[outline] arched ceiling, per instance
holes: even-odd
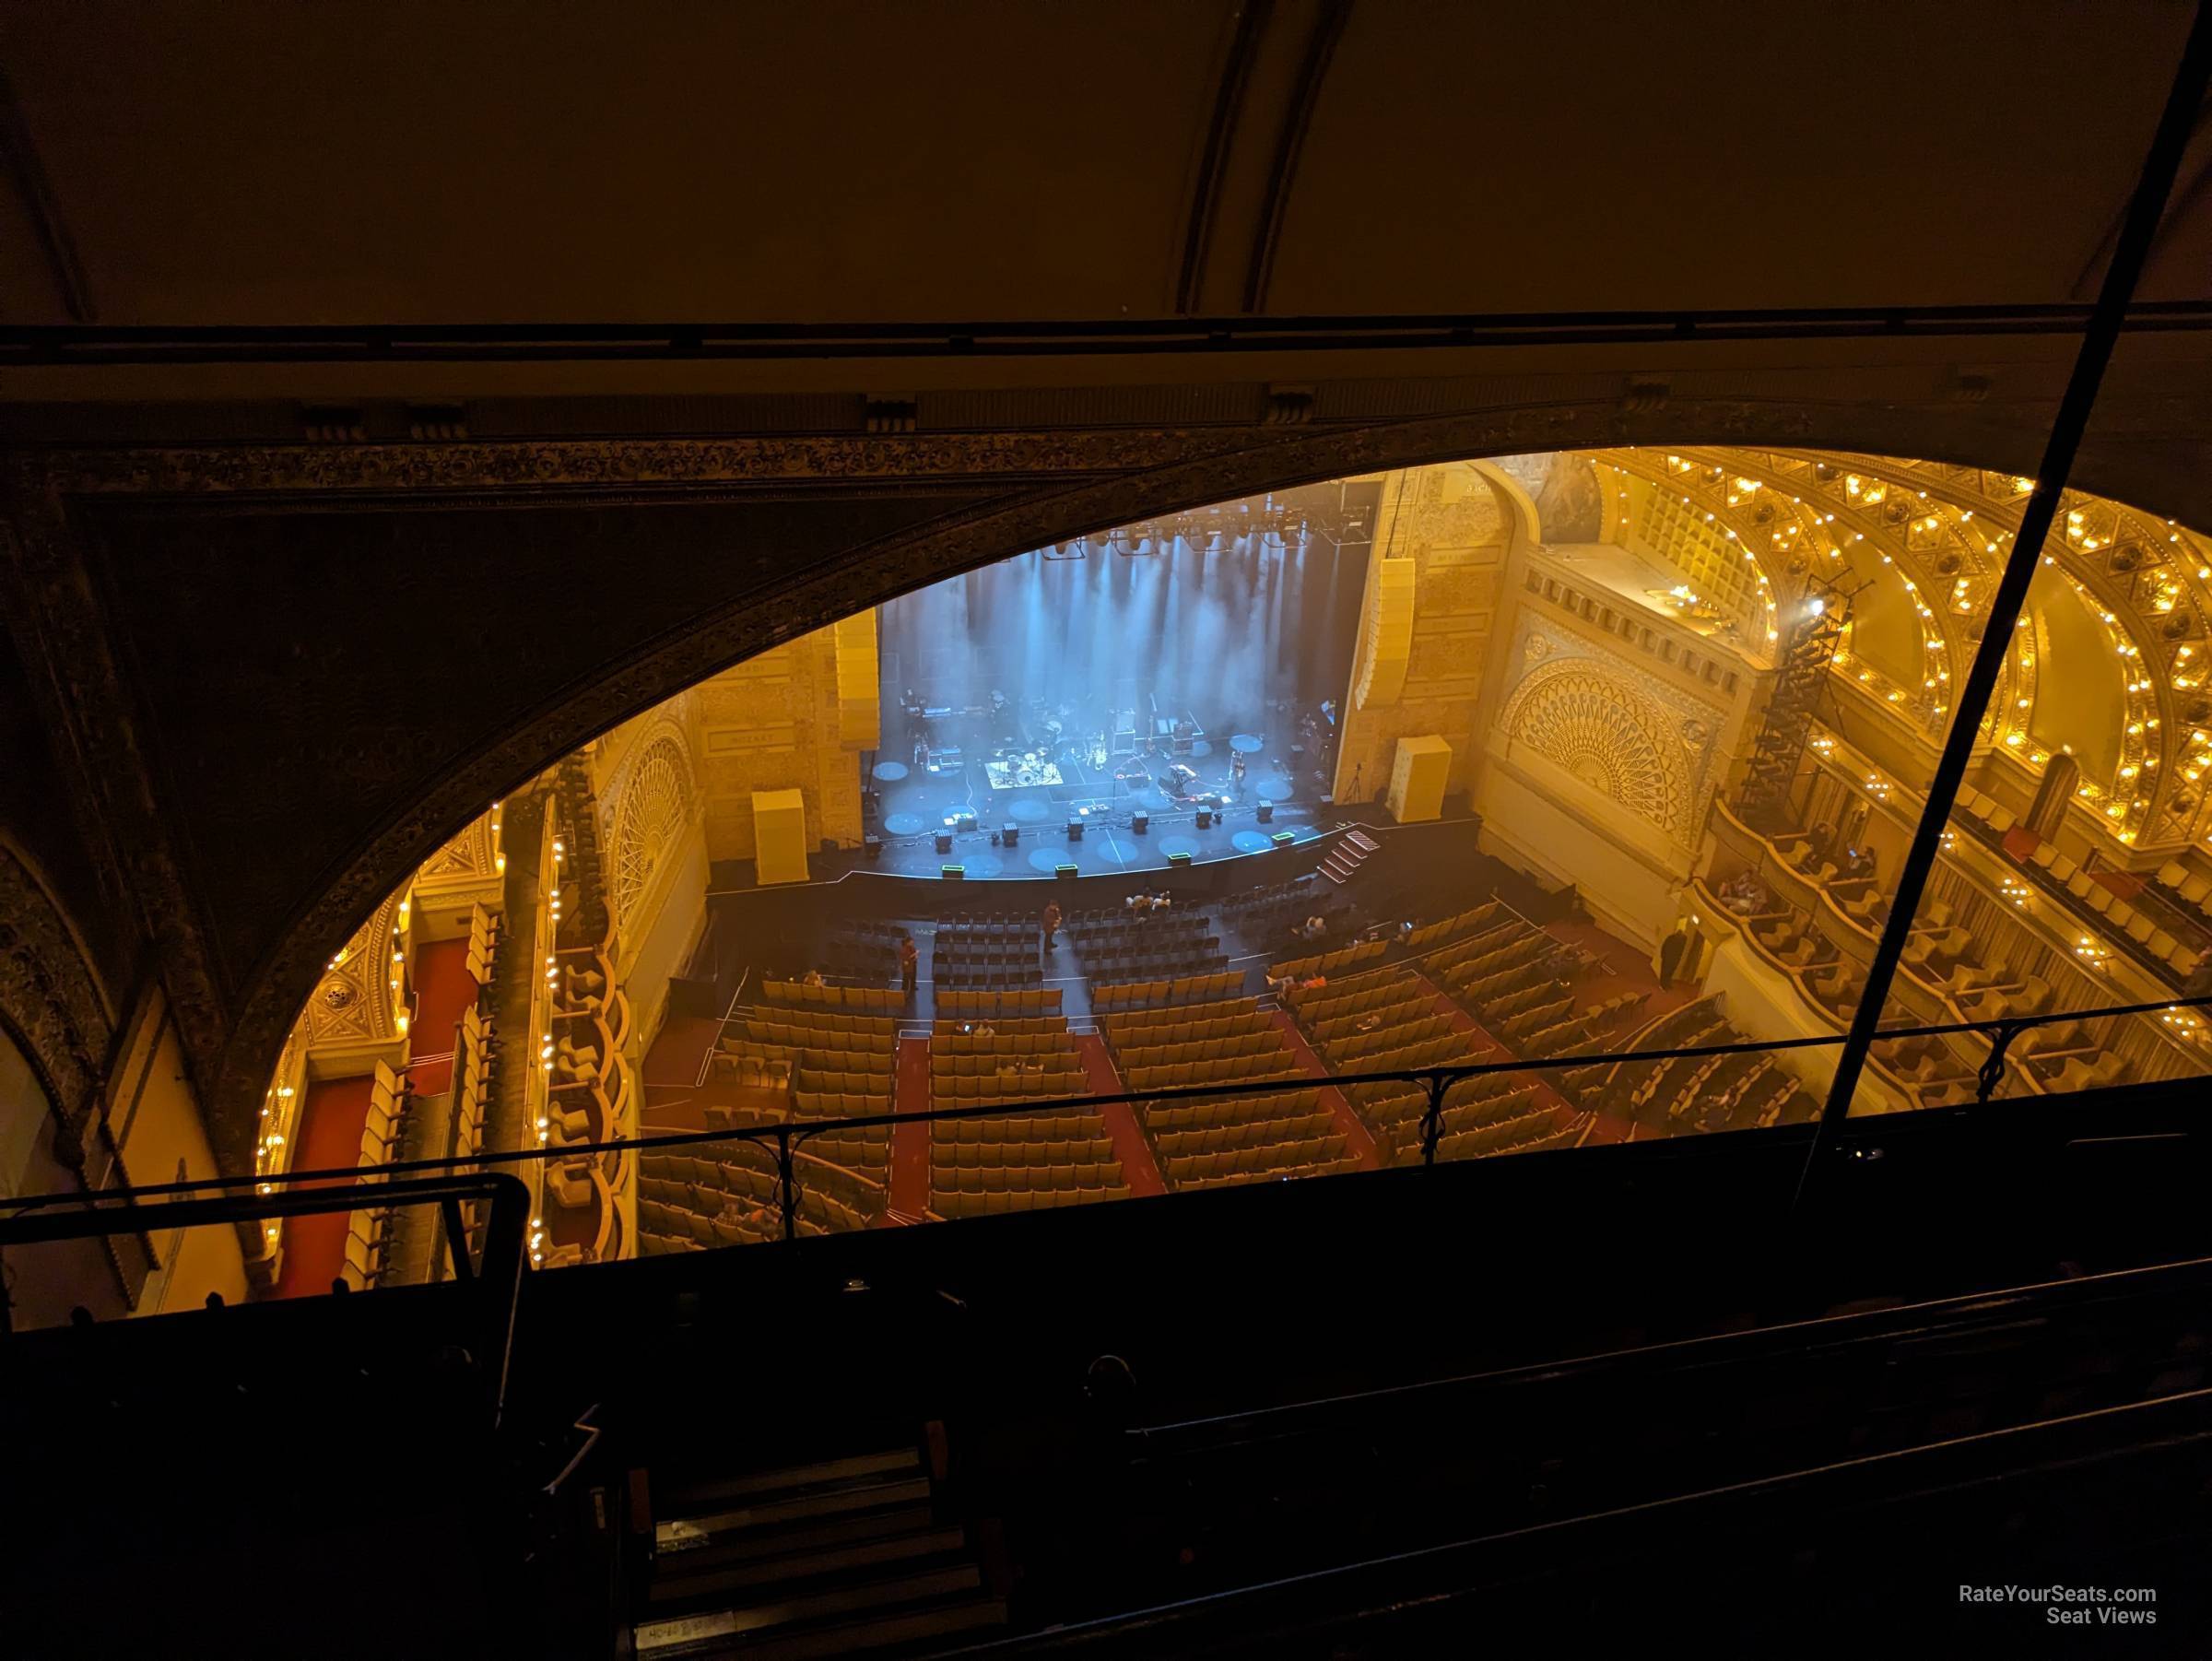
[[[1853,8],[1595,3],[1556,8],[1179,0],[1047,6],[1006,0],[688,6],[654,18],[612,1],[303,8],[276,0],[77,0],[0,16],[0,57],[94,316],[109,324],[1100,319],[1260,312],[1284,316],[1447,312],[2062,302],[2083,299],[2169,85],[2190,9],[2173,0],[2124,0],[2025,13],[2006,0]],[[70,321],[18,194],[2,228],[6,323]],[[2212,202],[2171,231],[2144,287],[2148,298],[2212,298]]]

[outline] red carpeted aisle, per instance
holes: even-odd
[[[931,1193],[931,1126],[919,1122],[893,1125],[890,1148],[887,1222],[919,1220],[928,1207]],[[927,1113],[932,1101],[930,1043],[928,1038],[900,1038],[893,1111],[900,1114]]]
[[[641,1082],[647,1087],[691,1089],[700,1085],[705,1073],[707,1061],[721,1030],[721,1021],[706,1017],[671,1017],[666,1019],[643,1060]]]
[[[309,1082],[299,1119],[289,1167],[296,1170],[352,1169],[358,1162],[372,1088],[371,1078],[365,1076]],[[293,1218],[284,1224],[285,1262],[275,1290],[277,1297],[311,1296],[328,1292],[342,1266],[349,1213],[339,1211]],[[328,1182],[298,1186],[329,1186]]]
[[[1455,1029],[1476,1040],[1475,1059],[1485,1061],[1516,1059],[1513,1052],[1479,1024],[1459,1004],[1417,971],[1408,971],[1431,997],[1437,1010],[1451,1020]],[[1514,1076],[1516,1084],[1524,1083],[1535,1086],[1536,1101],[1555,1111],[1561,1130],[1583,1116],[1552,1084],[1547,1074],[1533,1073]]]
[[[1346,1138],[1347,1151],[1355,1156],[1361,1170],[1378,1169],[1381,1162],[1371,1133],[1343,1094],[1332,1086],[1319,1090],[1320,1104],[1329,1109]],[[1272,1014],[1285,1042],[1301,1068],[1310,1076],[1322,1077],[1329,1071],[1303,1038],[1288,1011],[1278,1009]]]
[[[1119,1101],[1100,1109],[1133,1197],[1163,1195],[1167,1189],[1131,1104]],[[1094,1033],[1074,1035],[1077,1052],[1082,1059],[1090,1094],[1106,1097],[1124,1089],[1100,1036]]]
[[[415,1009],[409,1031],[410,1075],[418,1095],[441,1094],[450,1084],[456,1028],[465,1009],[476,1001],[481,987],[466,968],[469,941],[465,937],[434,942],[417,948],[414,960]]]

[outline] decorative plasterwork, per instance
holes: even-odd
[[[641,737],[601,797],[602,843],[608,851],[609,895],[619,929],[628,938],[641,938],[648,929],[647,906],[677,854],[698,802],[688,748],[680,726],[665,723]]]
[[[1524,616],[1517,634],[1519,677],[1507,697],[1498,727],[1510,745],[1524,746],[1686,848],[1695,847],[1710,797],[1714,739],[1726,713],[1683,694],[1621,659],[1592,651],[1577,639],[1554,632]]]
[[[395,894],[386,900],[330,961],[300,1015],[308,1054],[325,1048],[351,1048],[384,1043],[398,1037],[398,976],[394,955],[403,898]]]
[[[82,1164],[85,1128],[100,1100],[105,1059],[114,1033],[99,987],[61,911],[14,850],[0,842],[0,1018],[41,1080],[58,1125],[53,1145],[58,1156],[73,1167]]]
[[[451,890],[474,890],[498,882],[503,874],[503,861],[498,831],[500,806],[496,805],[478,816],[422,863],[414,882],[418,892],[427,895]]]

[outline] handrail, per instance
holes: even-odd
[[[2006,1314],[2031,1303],[2039,1313],[2158,1296],[2179,1288],[2193,1302],[2212,1288],[2212,1257],[2199,1257],[1941,1297],[1889,1307],[1849,1311],[1539,1361],[1349,1392],[1146,1426],[1131,1426],[1122,1432],[1125,1441],[1146,1452],[1149,1444],[1222,1434],[1235,1427],[1296,1423],[1302,1416],[1355,1407],[1367,1415],[1388,1409],[1387,1422],[1421,1422],[1413,1414],[1424,1401],[1452,1391],[1500,1388],[1576,1377],[1597,1377],[1629,1367],[1664,1363],[1682,1368],[1725,1365],[1738,1354],[1821,1349],[1830,1352],[1871,1338],[1887,1343],[1953,1332],[1961,1321]]]
[[[495,1424],[503,1407],[512,1329],[526,1248],[530,1201],[526,1186],[515,1176],[498,1172],[452,1172],[425,1179],[381,1181],[382,1167],[347,1172],[302,1173],[279,1180],[323,1180],[334,1174],[356,1179],[343,1185],[162,1200],[146,1207],[137,1203],[141,1196],[179,1194],[203,1188],[262,1187],[269,1178],[229,1178],[110,1193],[133,1196],[128,1208],[87,1205],[65,1213],[20,1203],[6,1207],[18,1215],[0,1215],[0,1247],[103,1236],[124,1217],[134,1226],[186,1228],[352,1210],[370,1199],[381,1209],[417,1204],[435,1205],[444,1216],[458,1281],[481,1302],[477,1353],[485,1370],[488,1406]],[[471,1260],[465,1230],[457,1227],[461,1204],[471,1199],[489,1202],[482,1251]],[[0,1282],[0,1341],[12,1333],[11,1310]],[[92,1195],[30,1196],[35,1200],[85,1200]]]
[[[1538,1073],[1636,1061],[1664,1061],[1843,1046],[1845,1035],[1831,1035],[1474,1062],[1369,1073],[1333,1073],[1164,1088],[820,1120],[785,1120],[765,1125],[665,1133],[602,1142],[482,1153],[465,1160],[435,1159],[259,1176],[209,1178],[127,1189],[0,1198],[0,1227],[9,1214],[72,1204],[89,1216],[108,1210],[103,1202],[255,1185],[464,1172],[630,1149],[645,1151],[743,1140],[776,1144],[784,1239],[796,1236],[795,1152],[804,1140],[835,1132],[991,1118],[1027,1117],[1120,1104],[1190,1101],[1217,1098],[1285,1095],[1315,1089],[1404,1082],[1424,1088],[1430,1094],[1422,1126],[1422,1166],[1435,1165],[1444,1098],[1453,1084],[1501,1073]],[[1982,1067],[1974,1106],[1986,1105],[2002,1074],[2006,1054],[2021,1033],[2048,1023],[2212,1007],[2212,995],[2150,1003],[1878,1030],[1876,1042],[1959,1034],[1991,1034],[1992,1053]]]
[[[1649,1553],[1654,1541],[1733,1542],[1754,1531],[1767,1541],[1799,1537],[1783,1513],[1832,1518],[1856,1507],[1935,1495],[2020,1477],[2076,1471],[2113,1459],[2204,1457],[2212,1434],[2203,1427],[2212,1388],[2198,1388],[2112,1407],[2097,1408],[1760,1476],[1312,1570],[1122,1613],[969,1645],[957,1653],[968,1656],[1193,1653],[1214,1638],[1250,1643],[1292,1629],[1309,1638],[1336,1622],[1369,1613],[1444,1611],[1458,1599],[1508,1583],[1524,1591],[1543,1576],[1633,1551]]]

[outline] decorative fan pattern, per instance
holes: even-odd
[[[656,874],[677,843],[689,819],[691,788],[688,758],[673,735],[653,739],[630,767],[615,815],[612,868],[612,896],[618,920],[626,930],[633,925],[635,909],[650,892]]]
[[[1536,670],[1517,689],[1505,714],[1504,728],[1512,742],[1526,746],[1631,812],[1679,837],[1683,835],[1689,795],[1685,743],[1673,737],[1669,717],[1630,686],[1582,663],[1569,662]]]

